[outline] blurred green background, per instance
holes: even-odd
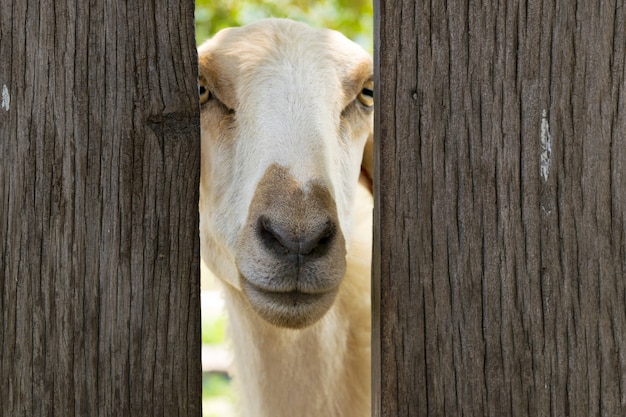
[[[326,0],[320,1],[298,0],[278,0],[271,2],[256,0],[196,0],[196,38],[198,45],[221,29],[232,26],[240,26],[267,17],[285,17],[308,23],[316,27],[325,27],[337,30],[360,44],[371,53],[373,42],[372,36],[373,28],[373,4],[371,0]]]
[[[373,46],[373,6],[371,0],[328,0],[318,1],[296,0],[278,0],[271,2],[256,0],[196,0],[196,40],[198,45],[221,29],[232,26],[241,26],[266,17],[285,17],[305,22],[315,27],[325,27],[337,30],[358,43],[371,53]],[[231,387],[230,378],[226,371],[230,362],[226,334],[227,320],[219,293],[218,285],[205,269],[202,275],[202,322],[203,378],[203,417],[236,417],[236,394]]]

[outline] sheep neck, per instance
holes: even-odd
[[[334,305],[322,319],[308,328],[296,330],[278,328],[263,321],[251,310],[241,292],[225,285],[225,301],[229,314],[230,334],[235,352],[235,382],[244,407],[241,415],[245,417],[330,416],[362,417],[369,414],[370,390],[370,324],[369,279],[362,279],[369,276],[369,258],[353,259],[348,255],[348,270]]]

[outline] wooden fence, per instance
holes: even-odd
[[[375,24],[377,168],[374,267],[374,416],[556,416],[626,416],[626,9],[624,1],[406,1],[375,1]]]
[[[373,362],[374,416],[626,416],[626,15],[624,1],[500,1],[398,2],[377,0],[375,24],[377,171],[375,220]],[[200,416],[200,366],[197,210],[199,144],[193,2],[186,0],[151,2],[6,1],[0,3],[0,335],[0,416]]]
[[[1,1],[0,8],[0,236],[0,416],[14,417],[73,416],[201,416],[198,205],[199,153],[199,125],[193,0],[167,0],[151,2],[82,1]]]

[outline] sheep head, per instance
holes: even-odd
[[[203,260],[216,275],[230,286],[243,292],[251,307],[265,320],[280,327],[301,328],[312,324],[322,317],[332,305],[345,272],[347,243],[350,237],[355,190],[358,182],[365,145],[372,135],[373,82],[371,57],[360,47],[335,31],[314,29],[304,24],[282,19],[268,19],[245,27],[224,29],[199,48],[199,80],[200,84],[202,159],[200,194],[200,229]]]

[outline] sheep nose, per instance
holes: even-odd
[[[323,221],[303,226],[291,227],[288,225],[281,224],[282,222],[273,221],[266,217],[260,217],[258,225],[258,231],[260,239],[264,246],[276,254],[286,256],[292,255],[305,256],[317,256],[325,254],[336,235],[337,226],[330,220]]]

